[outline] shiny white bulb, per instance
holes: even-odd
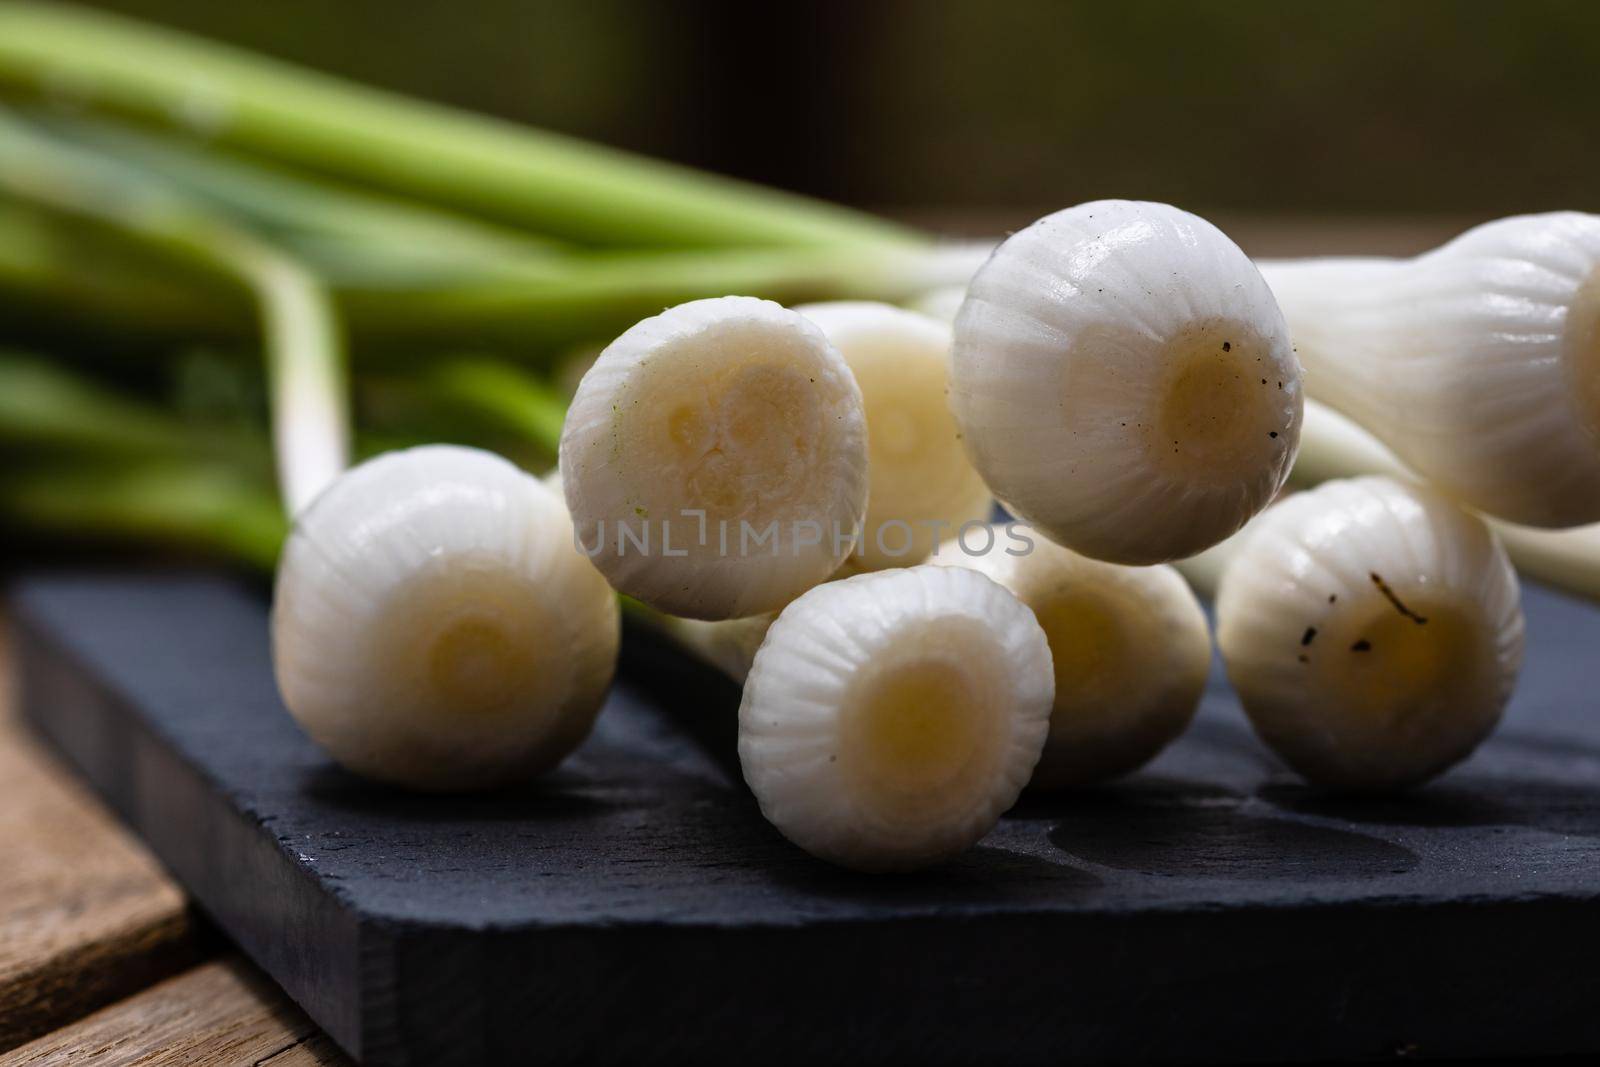
[[[1101,200],[1055,213],[1010,237],[976,275],[955,324],[951,401],[974,463],[997,497],[1046,536],[1087,556],[1119,563],[1154,563],[1194,554],[1228,537],[1271,500],[1288,475],[1298,442],[1302,399],[1299,373],[1282,316],[1259,272],[1233,242],[1205,220],[1164,204]]]
[[[283,550],[275,585],[272,630],[276,676],[284,703],[301,726],[343,766],[363,776],[408,787],[435,790],[478,789],[519,781],[555,765],[586,736],[606,696],[616,660],[620,630],[615,594],[573,544],[572,526],[561,500],[532,477],[491,453],[451,446],[428,446],[383,455],[349,470],[322,492],[298,518]]]
[[[1275,504],[1252,524],[1222,576],[1217,603],[1218,642],[1231,680],[1256,731],[1290,766],[1314,784],[1354,790],[1393,790],[1426,781],[1464,758],[1493,730],[1511,693],[1521,661],[1524,631],[1517,580],[1504,551],[1484,523],[1433,490],[1386,477],[1366,477],[1328,483]]]
[[[972,570],[920,565],[856,576],[819,586],[793,601],[771,625],[749,671],[739,715],[739,751],[744,774],[766,817],[791,841],[822,859],[864,871],[919,868],[951,857],[977,842],[1015,801],[1032,772],[1048,729],[1053,686],[1049,646],[1032,613],[1000,586]]]
[[[1507,218],[1478,227],[1431,252],[1409,260],[1345,259],[1263,262],[1261,268],[1285,313],[1305,372],[1308,393],[1361,423],[1416,472],[1471,507],[1514,522],[1556,528],[1600,521],[1600,215],[1560,212]]]
[[[946,324],[917,313],[882,303],[846,301],[797,306],[795,310],[819,326],[847,362],[862,392],[868,436],[869,495],[865,523],[859,545],[846,564],[853,569],[874,570],[922,562],[942,537],[969,523],[986,523],[995,505],[990,492],[969,461],[947,401],[951,331]]]
[[[567,415],[559,451],[563,486],[584,550],[618,590],[670,614],[703,619],[730,618],[774,610],[833,573],[849,551],[867,504],[867,441],[861,394],[845,361],[816,325],[777,304],[744,296],[691,301],[636,324],[606,348],[582,380]]]
[[[1170,566],[1132,567],[1091,560],[1043,539],[1013,537],[1005,524],[997,524],[984,535],[977,533],[941,544],[932,562],[975,569],[1003,586],[1034,612],[1049,641],[1055,677],[1055,693],[1048,737],[1030,785],[1040,789],[1096,783],[1128,773],[1148,762],[1188,727],[1204,689],[1211,660],[1210,632],[1204,613],[1185,580]]]

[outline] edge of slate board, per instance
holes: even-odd
[[[323,874],[272,828],[272,816],[183,751],[150,701],[164,683],[142,675],[178,642],[194,653],[193,668],[216,704],[193,712],[225,718],[239,703],[276,708],[276,695],[256,691],[268,680],[265,608],[259,597],[226,580],[206,576],[63,576],[23,581],[11,599],[24,713],[146,842],[207,913],[351,1054],[369,1064],[563,1063],[987,1063],[1284,1061],[1553,1054],[1600,1050],[1596,963],[1600,958],[1600,868],[1589,893],[1467,894],[1432,902],[1413,898],[1248,907],[1123,908],[1115,898],[1078,910],[967,906],[885,909],[883,883],[817,874],[830,897],[824,915],[742,923],[738,913],[687,921],[673,914],[589,921],[573,916],[514,924],[471,921],[469,900],[444,921],[404,917],[405,900],[378,911],[362,910],[351,887]],[[715,857],[705,865],[705,900],[718,896]],[[735,815],[745,827],[754,803],[744,796]]]

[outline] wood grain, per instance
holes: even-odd
[[[0,1067],[93,1063],[101,1067],[215,1064],[290,1067],[317,1065],[346,1065],[351,1062],[260,973],[243,960],[227,959],[202,965],[0,1057]]]
[[[4,621],[0,618],[0,857],[0,1031],[0,1050],[9,1049],[198,962],[201,952],[196,924],[183,895],[140,844],[29,734],[17,717]]]

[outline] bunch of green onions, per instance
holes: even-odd
[[[68,6],[0,5],[0,322],[0,446],[14,456],[0,485],[0,512],[25,527],[201,546],[269,566],[286,523],[352,456],[439,437],[490,446],[532,466],[552,463],[562,412],[561,368],[645,315],[688,299],[737,292],[791,301],[852,296],[902,299],[971,269],[920,234],[841,209],[360,87],[201,40]]]
[[[962,290],[976,264],[972,251],[869,216],[367,88],[168,30],[69,6],[0,2],[0,447],[12,458],[0,476],[0,518],[17,528],[204,548],[259,566],[271,566],[285,519],[352,457],[439,438],[488,446],[532,467],[552,464],[573,368],[638,319],[689,299],[738,293],[788,302],[844,298],[902,300]],[[1534,575],[1589,595],[1600,593],[1594,531],[1550,532],[1500,525],[1515,558]],[[1316,411],[1293,476],[1298,483],[1402,469],[1388,452],[1343,423],[1334,427]]]
[[[581,740],[605,696],[616,654],[616,589],[680,620],[654,618],[745,681],[740,756],[764,810],[795,842],[838,863],[880,870],[928,863],[972,844],[1026,785],[1082,785],[1135,769],[1184,729],[1204,684],[1211,646],[1198,604],[1164,562],[1182,560],[1198,586],[1219,541],[1251,555],[1219,594],[1219,640],[1240,697],[1266,741],[1309,780],[1379,790],[1422,782],[1469,753],[1498,720],[1521,661],[1522,619],[1507,553],[1468,507],[1493,518],[1520,562],[1587,594],[1600,590],[1593,531],[1551,532],[1600,519],[1600,219],[1568,213],[1501,220],[1414,261],[1254,264],[1215,226],[1171,206],[1104,200],[1058,212],[1010,238],[988,259],[871,217],[347,84],[197,40],[70,8],[0,5],[0,315],[12,334],[0,356],[0,514],[20,527],[190,546],[279,572],[274,625],[279,686],[298,721],[348,768],[407,785],[451,790],[509,781],[552,765]],[[572,530],[696,497],[712,511],[872,523],[900,508],[985,533],[991,550],[953,566],[908,566],[817,547],[790,562],[641,564],[618,545],[589,564],[566,544]],[[991,491],[1047,542],[1027,566],[994,551]],[[908,302],[954,288],[964,293],[954,327],[875,302]],[[517,468],[551,468],[560,452],[565,502]],[[1289,480],[1336,483],[1268,509]],[[349,469],[354,459],[439,440],[479,448],[417,447]],[[357,660],[380,646],[392,671],[362,673]],[[605,345],[567,414],[569,381]],[[868,489],[867,457],[902,483]],[[1341,423],[1307,398],[1326,401],[1383,440]],[[452,535],[455,571],[435,567]]]

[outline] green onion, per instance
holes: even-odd
[[[151,253],[149,248],[98,226],[43,211],[37,205],[0,197],[0,300],[10,331],[36,339],[47,337],[59,347],[87,348],[81,342],[86,336],[96,353],[170,348],[172,342],[219,341],[241,337],[250,321],[248,296],[210,271],[198,272]]]
[[[234,279],[252,291],[260,305],[270,384],[278,474],[284,498],[293,514],[347,465],[349,446],[341,336],[330,297],[316,278],[270,244],[100,158],[60,145],[10,121],[0,123],[0,146],[7,163],[0,171],[0,189],[66,214],[148,242],[156,250]]]
[[[1333,479],[1376,474],[1416,481],[1418,477],[1376,438],[1349,419],[1324,405],[1308,401],[1305,411],[1302,452],[1291,476],[1291,483],[1305,488]],[[1484,514],[1520,572],[1589,599],[1600,600],[1600,525],[1549,529],[1518,525]]]
[[[1224,572],[1215,605],[1217,642],[1231,682],[1256,732],[1290,767],[1314,785],[1346,791],[1390,791],[1422,783],[1466,757],[1494,729],[1514,688],[1523,653],[1524,626],[1518,582],[1506,554],[1483,523],[1428,486],[1383,476],[1333,480],[1265,510],[1252,525],[1247,547]]]
[[[620,634],[616,597],[601,575],[572,546],[572,526],[564,505],[550,489],[499,456],[469,447],[430,445],[376,457],[344,473],[298,518],[284,546],[273,589],[272,645],[275,674],[284,705],[308,734],[349,771],[404,787],[460,792],[518,782],[551,768],[583,740],[603,703],[614,671]]]
[[[214,553],[264,571],[272,568],[289,524],[276,498],[264,484],[242,477],[231,467],[183,458],[121,462],[99,458],[77,462],[40,463],[0,474],[0,513],[13,521],[67,535],[169,544]]]
[[[610,337],[663,307],[707,296],[744,293],[787,302],[850,297],[900,299],[971,273],[975,253],[967,247],[775,248],[553,255],[542,245],[466,219],[306,183],[267,169],[192,153],[158,140],[75,123],[63,126],[97,151],[67,144],[19,122],[13,124],[19,139],[74,155],[133,184],[158,186],[170,196],[200,197],[245,229],[313,266],[332,292],[362,360],[381,364],[391,355],[465,344],[498,349],[518,359],[544,358],[564,346]],[[105,263],[106,236],[63,232],[58,221],[20,215],[14,223],[27,237],[0,246],[0,293],[9,288],[19,306],[55,310],[66,327],[107,317],[136,335],[183,339],[241,336],[245,321],[219,282],[214,261],[153,261],[148,247],[121,250]]]
[[[723,249],[685,252],[647,252],[563,257],[549,277],[483,278],[453,281],[429,278],[413,285],[394,277],[334,277],[328,283],[360,362],[369,366],[410,364],[416,352],[470,346],[521,361],[545,362],[571,345],[608,339],[664,307],[703,297],[739,293],[790,303],[830,299],[901,299],[966,268],[961,255],[947,256],[941,250]],[[108,260],[101,255],[107,234],[84,236],[61,232],[58,220],[18,214],[12,221],[0,202],[0,237],[13,228],[25,238],[0,242],[0,292],[19,308],[50,312],[56,335],[73,336],[88,326],[114,324],[140,340],[240,339],[248,323],[229,288],[218,288],[215,268],[195,278],[196,263],[153,259],[147,246],[141,259],[124,254]]]
[[[377,194],[337,187],[262,164],[253,164],[199,149],[174,138],[79,117],[33,116],[48,132],[136,166],[167,181],[218,210],[226,210],[285,248],[294,250],[332,281],[406,281],[474,277],[524,277],[549,274],[552,260],[564,250],[550,242],[474,219]]]
[[[1305,404],[1300,452],[1290,477],[1290,487],[1306,490],[1333,480],[1379,475],[1414,483],[1422,480],[1373,436],[1345,416],[1310,399]],[[1556,530],[1524,526],[1483,515],[1506,549],[1507,554],[1522,574],[1589,599],[1600,600],[1600,524]],[[1224,571],[1239,554],[1256,527],[1254,522],[1228,540],[1198,555],[1174,564],[1200,595],[1215,596]]]
[[[0,504],[0,517],[57,535],[173,545],[210,552],[261,570],[271,568],[288,525],[283,511],[268,483],[265,440],[244,434],[227,435],[189,425],[166,409],[106,389],[97,382],[32,355],[0,351],[0,461]],[[4,450],[20,449],[28,461],[14,463]]]
[[[544,279],[498,280],[404,290],[389,287],[366,289],[347,287],[340,292],[340,305],[354,335],[390,349],[468,343],[542,355],[577,342],[613,337],[634,323],[669,306],[711,296],[750,295],[789,304],[828,299],[901,299],[966,269],[964,252],[946,256],[941,250],[729,249],[698,252],[648,252],[572,257],[561,272]]]
[[[553,459],[557,454],[566,411],[565,402],[548,386],[519,367],[483,357],[470,357],[442,363],[426,375],[425,384],[438,403],[464,409],[537,445]]]
[[[83,452],[160,455],[181,454],[192,450],[193,441],[183,426],[169,415],[114,396],[47,362],[18,353],[0,350],[0,443]]]
[[[0,8],[0,86],[21,94],[64,96],[75,104],[184,130],[213,144],[258,154],[320,172],[507,221],[562,238],[599,245],[698,247],[747,244],[876,246],[917,243],[913,235],[869,217],[799,198],[598,147],[583,142],[385,93],[210,42],[100,13],[58,5],[11,4]]]

